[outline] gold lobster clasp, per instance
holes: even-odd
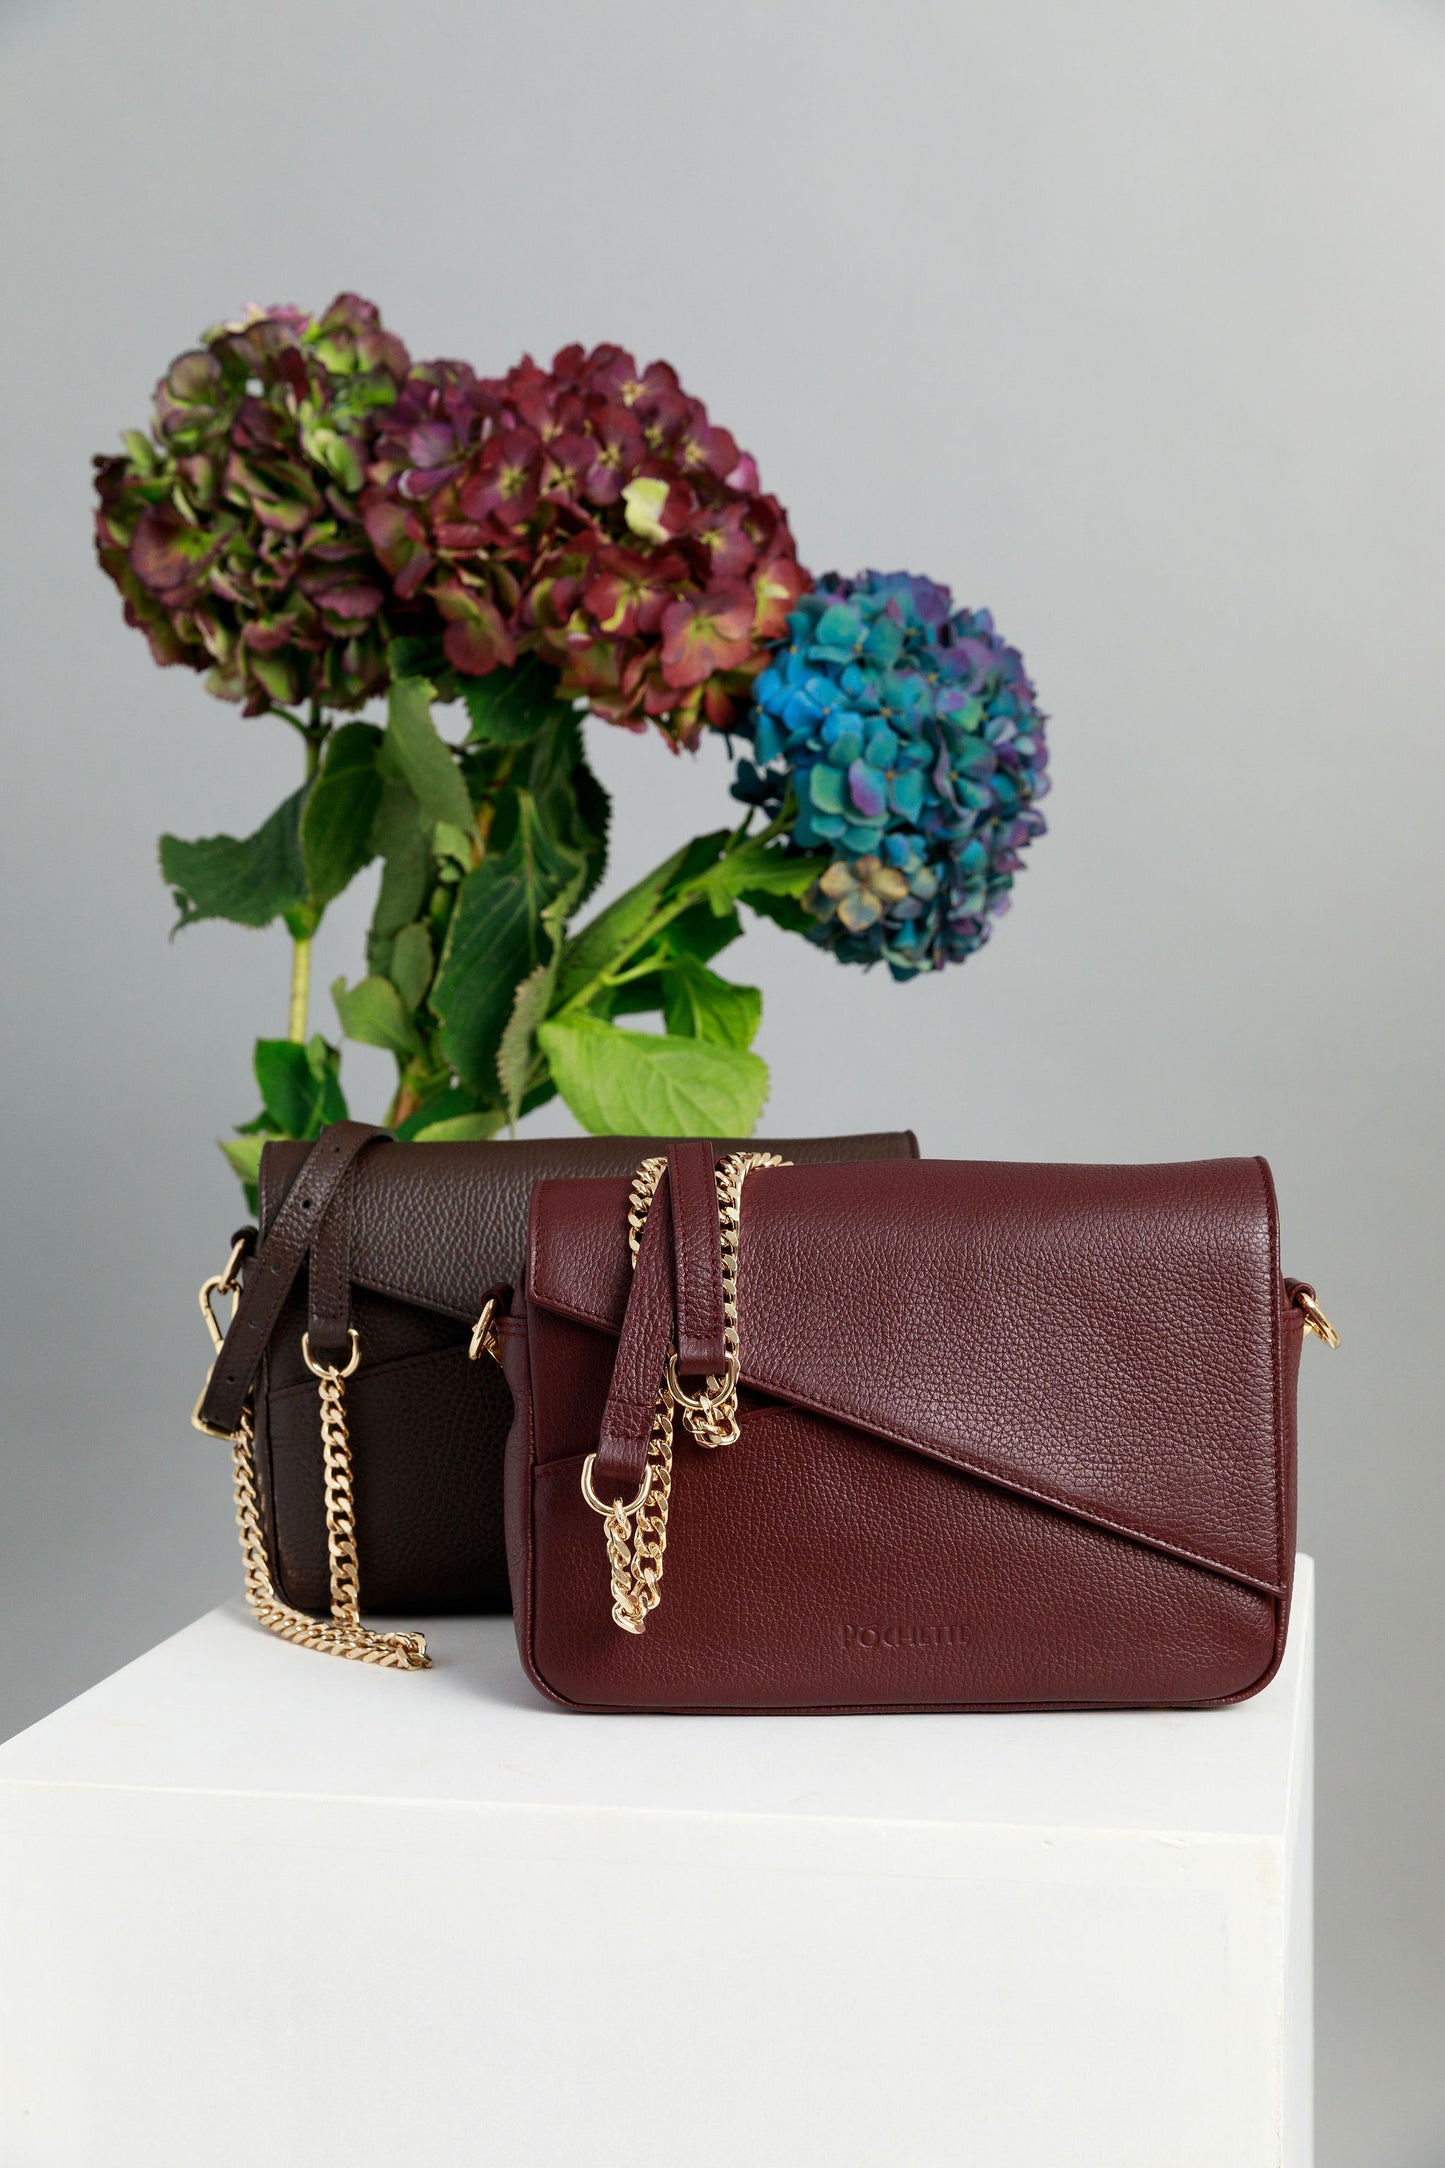
[[[218,1295],[236,1298],[240,1293],[239,1269],[248,1244],[244,1235],[235,1242],[223,1272],[203,1280],[198,1292],[198,1300],[203,1320],[212,1344],[213,1358],[192,1414],[192,1426],[204,1435],[235,1443],[235,1434],[220,1429],[203,1419],[200,1412],[209,1386],[215,1357],[224,1345],[225,1333],[215,1312],[215,1299]]]
[[[215,1313],[214,1300],[217,1295],[237,1297],[240,1291],[239,1268],[246,1249],[246,1240],[243,1235],[235,1243],[223,1272],[203,1280],[198,1292],[198,1300],[204,1322],[212,1343],[213,1353],[218,1353],[224,1344],[225,1333]]]
[[[496,1296],[488,1296],[484,1302],[471,1334],[468,1353],[471,1360],[476,1361],[485,1353],[500,1364],[501,1358],[501,1349],[494,1321],[496,1306]]]

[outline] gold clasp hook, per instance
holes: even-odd
[[[472,1331],[469,1346],[469,1359],[476,1361],[485,1353],[500,1363],[501,1358],[500,1345],[493,1322],[497,1299],[490,1295],[485,1301]]]
[[[246,1239],[243,1235],[235,1243],[223,1272],[205,1279],[198,1290],[198,1302],[215,1353],[224,1345],[225,1334],[215,1313],[214,1300],[216,1296],[239,1296],[240,1289],[239,1270],[246,1248]]]
[[[1305,1331],[1314,1335],[1328,1348],[1337,1349],[1340,1345],[1340,1335],[1323,1311],[1314,1295],[1300,1288],[1295,1295],[1295,1302],[1303,1314]]]
[[[198,1292],[198,1300],[203,1320],[212,1344],[213,1358],[192,1414],[192,1426],[205,1435],[234,1443],[237,1434],[221,1430],[203,1419],[200,1412],[208,1390],[215,1359],[224,1345],[225,1333],[215,1313],[214,1300],[217,1295],[240,1298],[240,1265],[246,1252],[247,1238],[243,1234],[235,1242],[223,1272],[203,1280]]]

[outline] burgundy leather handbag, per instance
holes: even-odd
[[[526,1276],[500,1333],[516,1409],[506,1463],[507,1533],[518,1647],[534,1684],[560,1704],[589,1711],[796,1712],[1055,1709],[1227,1703],[1259,1691],[1279,1664],[1287,1628],[1295,1537],[1295,1388],[1303,1331],[1336,1341],[1308,1285],[1282,1279],[1273,1182],[1259,1158],[1157,1166],[1062,1166],[945,1162],[794,1166],[690,1143],[647,1161],[634,1180],[539,1181],[532,1198]]]
[[[283,1637],[330,1653],[404,1669],[427,1663],[421,1634],[365,1628],[359,1614],[505,1612],[509,1603],[502,1514],[501,1454],[513,1412],[505,1383],[476,1324],[489,1292],[519,1279],[530,1189],[537,1176],[625,1174],[655,1142],[611,1137],[409,1145],[366,1123],[341,1122],[311,1143],[270,1143],[261,1158],[259,1227],[240,1230],[227,1267],[200,1290],[217,1355],[194,1416],[199,1428],[230,1442],[248,1599],[260,1620]],[[794,1159],[918,1154],[911,1133],[794,1141],[775,1148]],[[215,1296],[240,1296],[224,1335],[211,1312]]]

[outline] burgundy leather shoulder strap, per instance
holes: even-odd
[[[668,1145],[668,1187],[670,1196],[676,1302],[676,1345],[678,1373],[686,1380],[721,1374],[726,1364],[720,1226],[715,1177],[715,1152],[711,1142],[699,1139],[675,1141]]]
[[[359,1152],[390,1133],[373,1125],[347,1120],[324,1129],[303,1163],[260,1251],[250,1267],[229,1328],[197,1410],[197,1418],[209,1428],[226,1436],[235,1433],[272,1330],[324,1216]]]
[[[667,1171],[654,1196],[639,1248],[592,1473],[593,1491],[603,1500],[635,1498],[640,1488],[647,1460],[653,1418],[670,1343],[676,1345],[680,1375],[719,1376],[726,1368],[720,1223],[716,1191],[714,1147],[704,1139],[670,1143]]]
[[[660,1195],[655,1195],[641,1240],[602,1421],[592,1478],[595,1495],[605,1500],[634,1498],[639,1490],[647,1460],[652,1421],[673,1329],[675,1304],[672,1229]]]

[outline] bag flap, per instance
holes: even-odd
[[[462,1143],[376,1143],[363,1152],[351,1172],[350,1279],[356,1285],[471,1324],[488,1287],[520,1280],[524,1260],[528,1202],[533,1182],[542,1177],[631,1176],[641,1159],[660,1148],[657,1139],[572,1137]],[[759,1147],[799,1161],[917,1158],[918,1144],[911,1132],[785,1141]],[[262,1242],[309,1152],[309,1143],[284,1141],[267,1144],[262,1155],[259,1189]]]
[[[1273,1187],[1263,1160],[1240,1159],[1158,1166],[1061,1166],[937,1161],[763,1170],[748,1175],[742,1197],[738,1311],[743,1385],[895,1441],[1040,1501],[1273,1592],[1286,1585],[1282,1296]],[[614,1333],[620,1329],[629,1287],[625,1181],[542,1182],[533,1195],[527,1281],[528,1301]]]

